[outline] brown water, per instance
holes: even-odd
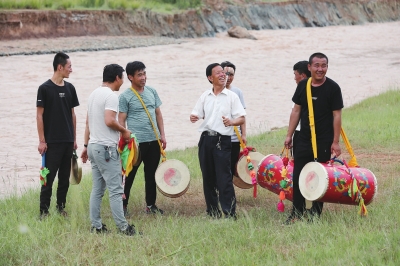
[[[306,60],[314,52],[324,52],[329,58],[329,69],[327,75],[341,86],[346,107],[400,84],[400,21],[391,23],[371,24],[359,26],[340,26],[320,28],[302,28],[287,30],[268,30],[251,32],[258,40],[243,40],[230,38],[224,33],[214,38],[190,39],[181,44],[110,51],[69,53],[74,71],[68,80],[75,85],[81,105],[75,109],[77,117],[78,153],[80,154],[83,144],[83,137],[88,96],[101,83],[103,66],[112,62],[125,66],[127,62],[136,60],[143,61],[147,67],[148,79],[147,84],[156,88],[163,103],[161,109],[163,114],[167,141],[167,150],[196,146],[199,136],[197,129],[200,123],[192,124],[189,120],[189,115],[201,93],[210,87],[205,75],[205,69],[208,64],[228,60],[238,66],[233,84],[243,90],[247,107],[247,118],[248,135],[264,132],[276,127],[287,126],[291,107],[291,98],[295,88],[292,67],[297,61]],[[0,198],[14,193],[20,193],[33,186],[39,187],[39,169],[41,165],[41,158],[37,150],[38,139],[36,128],[36,95],[38,86],[51,77],[53,54],[45,55],[0,57],[0,140],[1,144],[0,157]],[[129,86],[126,78],[122,91]],[[83,171],[89,171],[90,167],[86,165]]]

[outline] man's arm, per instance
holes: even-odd
[[[225,126],[225,127],[230,126],[241,126],[244,122],[245,124],[245,116],[241,116],[234,119],[230,119],[226,117],[222,116],[223,122]]]
[[[167,145],[164,129],[163,119],[162,114],[160,108],[161,107],[159,107],[155,109],[156,119],[158,128],[160,132],[160,136],[163,149],[165,150]]]
[[[36,117],[37,123],[37,128],[39,140],[38,150],[41,155],[46,152],[47,148],[47,145],[44,134],[44,125],[43,118],[44,108],[42,107],[37,107],[37,113]]]
[[[333,142],[331,146],[331,153],[336,155],[336,157],[340,156],[341,152],[341,148],[340,147],[339,142],[341,127],[341,114],[342,110],[341,109],[339,110],[334,110],[333,113],[333,123],[334,137]]]
[[[289,125],[286,138],[284,144],[286,148],[290,149],[292,146],[292,137],[295,130],[298,124],[300,119],[301,107],[300,105],[295,104],[293,108],[290,116]]]
[[[126,142],[128,142],[130,138],[131,131],[128,130],[119,123],[116,118],[116,112],[108,109],[104,112],[105,117],[104,120],[106,125],[112,129],[116,131],[119,131]]]
[[[126,124],[127,113],[121,112],[119,112],[118,117],[118,121],[121,126],[125,128],[127,127]]]
[[[84,137],[84,146],[83,150],[81,154],[82,162],[85,163],[86,163],[88,159],[87,150],[87,146],[89,141],[90,135],[89,126],[88,115],[87,113],[86,122]]]
[[[241,136],[244,143],[245,144],[247,144],[246,125],[246,119],[245,119],[244,123],[240,125],[241,132]]]
[[[76,139],[76,116],[74,110],[74,108],[72,108],[72,118],[74,130],[74,149],[76,150],[78,147]]]

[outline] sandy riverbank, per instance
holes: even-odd
[[[321,51],[329,56],[329,69],[327,75],[341,86],[346,107],[400,84],[400,22],[387,23],[356,26],[340,26],[320,28],[299,28],[288,30],[268,30],[251,32],[258,40],[242,40],[229,38],[226,33],[220,34],[215,38],[185,39],[179,44],[174,44],[127,49],[92,52],[69,52],[74,70],[69,80],[75,85],[81,105],[75,109],[77,116],[78,152],[81,152],[87,100],[91,91],[101,84],[102,68],[108,63],[118,63],[125,67],[127,62],[137,60],[143,61],[147,67],[148,79],[147,84],[157,89],[163,104],[161,108],[164,118],[168,150],[196,146],[198,139],[197,129],[199,123],[193,124],[189,123],[189,115],[196,101],[202,92],[210,86],[205,76],[205,68],[210,63],[228,60],[236,64],[237,68],[234,84],[243,90],[247,107],[248,134],[264,132],[275,127],[287,126],[291,105],[291,98],[295,88],[292,67],[295,62],[307,59],[312,52]],[[0,197],[16,192],[23,192],[26,187],[39,186],[38,172],[41,162],[37,149],[36,113],[35,100],[38,86],[52,76],[52,64],[53,54],[0,57],[0,123],[1,127],[0,138],[2,148],[0,152]],[[49,39],[46,44],[55,50],[59,48]],[[125,79],[124,89],[129,86]],[[28,40],[35,46],[35,40]]]

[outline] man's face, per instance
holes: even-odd
[[[325,76],[328,69],[328,65],[327,60],[326,58],[321,58],[315,57],[312,59],[312,63],[308,65],[308,68],[311,73],[311,78],[312,76],[313,80],[319,81],[323,80]]]
[[[305,76],[307,75],[301,74],[299,74],[297,70],[294,70],[294,79],[297,85],[301,80],[302,80],[307,77]]]
[[[147,78],[146,76],[146,72],[144,69],[142,70],[135,71],[134,75],[129,75],[129,80],[130,78],[133,87],[138,88],[142,88],[145,86]]]
[[[124,75],[122,74],[120,79],[118,75],[116,76],[116,80],[118,85],[117,86],[117,90],[118,92],[120,88],[124,82]]]
[[[225,72],[222,68],[222,67],[218,65],[212,69],[212,74],[208,78],[212,83],[213,85],[217,85],[224,86],[226,81],[226,76]]]
[[[224,70],[227,76],[227,80],[226,87],[229,87],[231,84],[234,78],[235,72],[233,68],[231,67],[225,67]]]
[[[58,69],[60,72],[63,78],[69,78],[69,76],[72,71],[72,67],[71,60],[69,59],[67,59],[67,63],[63,66],[62,65],[58,65]]]

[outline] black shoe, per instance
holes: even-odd
[[[215,219],[220,219],[222,216],[222,212],[219,210],[215,211],[207,211],[207,215]]]
[[[91,231],[91,232],[96,233],[100,233],[98,234],[103,233],[107,233],[108,231],[108,230],[105,224],[102,224],[102,227],[99,229],[95,227],[92,226]]]
[[[150,205],[152,206],[147,206],[146,209],[146,213],[149,214],[159,214],[163,215],[164,213],[165,212],[161,209],[160,209],[155,205]]]
[[[284,225],[291,225],[301,220],[299,216],[295,214],[292,213],[283,224]]]
[[[41,212],[39,219],[42,221],[43,220],[50,216],[50,213],[48,212]]]
[[[128,224],[127,228],[124,230],[120,230],[121,233],[129,236],[133,236],[137,234],[136,233],[135,226],[133,224],[131,225]]]
[[[238,220],[237,219],[237,217],[236,213],[232,213],[234,214],[225,214],[225,219],[232,219],[234,221]]]

